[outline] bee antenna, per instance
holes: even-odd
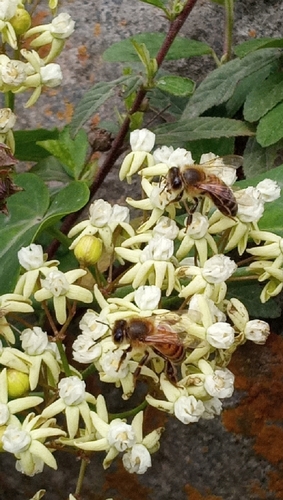
[[[95,320],[96,322],[102,324],[106,326],[112,331],[113,330],[110,325],[100,320]]]

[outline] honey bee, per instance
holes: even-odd
[[[150,353],[147,348],[150,347],[155,353],[163,358],[166,362],[165,369],[166,375],[175,385],[177,381],[176,365],[180,364],[185,359],[186,347],[195,348],[199,343],[199,339],[189,335],[187,331],[180,322],[180,316],[176,313],[168,313],[162,316],[155,316],[143,318],[139,317],[134,317],[127,320],[116,320],[114,324],[112,335],[113,341],[116,345],[130,344],[123,354],[121,358],[119,367],[129,351],[136,349],[143,349],[145,353],[139,364],[134,375],[136,379],[141,371],[141,367],[147,362]]]
[[[235,155],[229,155],[227,156],[214,158],[200,165],[189,165],[181,167],[171,167],[168,172],[166,179],[166,183],[165,188],[168,193],[177,194],[173,201],[178,201],[187,197],[193,198],[194,203],[189,212],[190,219],[197,207],[200,196],[208,196],[221,213],[227,216],[232,217],[237,214],[238,206],[232,190],[220,177],[223,172],[225,175],[225,169],[237,168],[242,165],[242,157]]]

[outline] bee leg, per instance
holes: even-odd
[[[166,375],[169,380],[173,385],[177,385],[178,380],[177,375],[177,371],[175,366],[167,359],[166,362],[165,371]]]
[[[147,351],[146,350],[144,355],[145,356],[143,356],[134,372],[134,379],[135,383],[136,381],[139,376],[143,365],[145,365],[147,361],[149,356],[149,352]]]
[[[186,230],[191,225],[193,216],[197,208],[199,202],[198,198],[193,198],[193,202],[190,207],[188,205],[186,201],[184,199],[184,205],[188,214],[187,220],[186,223]]]
[[[120,371],[119,370],[123,362],[126,358],[128,353],[132,350],[132,346],[129,346],[128,348],[123,351],[123,353],[120,358],[118,366],[116,371]]]

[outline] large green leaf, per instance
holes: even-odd
[[[275,318],[281,315],[281,308],[279,302],[275,299],[271,298],[268,302],[262,304],[260,300],[260,294],[263,286],[257,282],[244,281],[239,284],[239,282],[228,282],[227,298],[237,298],[244,304],[248,311],[250,316],[256,318]]]
[[[253,122],[257,121],[281,101],[283,100],[283,72],[277,72],[269,76],[264,82],[257,82],[257,85],[252,87],[251,86],[252,90],[247,97],[246,101],[244,105],[244,116],[247,121]]]
[[[251,52],[261,49],[266,48],[276,47],[281,48],[283,47],[283,38],[270,38],[266,37],[266,38],[253,39],[248,41],[246,41],[235,47],[234,46],[234,51],[235,55],[241,58],[245,56]]]
[[[244,160],[243,164],[245,176],[248,179],[252,178],[257,175],[268,171],[274,168],[274,162],[278,155],[278,150],[283,149],[283,140],[271,146],[265,148],[261,147],[254,137],[248,139],[243,156]]]
[[[47,140],[38,142],[39,145],[47,150],[52,155],[60,161],[66,168],[67,173],[74,179],[78,180],[85,165],[86,157],[89,146],[87,135],[85,131],[81,128],[73,140],[70,136],[69,127],[67,126],[61,131],[57,140]]]
[[[231,98],[227,102],[225,106],[226,108],[227,117],[233,117],[236,113],[242,106],[249,97],[252,89],[258,86],[264,85],[264,80],[269,76],[271,68],[268,64],[260,70],[249,75],[239,82],[235,89],[233,94]],[[251,122],[254,121],[245,116],[246,120]]]
[[[264,116],[259,122],[257,129],[256,138],[261,146],[266,147],[276,143],[283,137],[283,102],[281,102],[276,106]]]
[[[165,39],[165,35],[161,33],[142,33],[115,43],[108,48],[103,54],[103,59],[108,62],[138,62],[139,58],[135,49],[132,43],[132,39],[140,44],[144,43],[148,50],[151,58],[155,58]],[[187,58],[195,56],[200,56],[212,53],[212,49],[206,43],[186,38],[176,37],[169,50],[166,56],[166,60],[177,60],[183,58]]]
[[[81,100],[76,107],[72,120],[69,126],[70,128],[70,135],[74,137],[87,120],[97,111],[104,102],[114,95],[115,91],[117,91],[117,87],[121,85],[131,88],[131,92],[137,86],[139,82],[143,82],[141,76],[126,75],[110,82],[100,82],[94,85],[90,90],[86,92]],[[124,95],[127,95],[126,91]]]
[[[80,209],[87,203],[89,195],[89,191],[85,183],[73,181],[70,185],[63,189],[51,200],[50,199],[48,190],[44,183],[38,176],[28,173],[15,175],[15,183],[23,188],[22,191],[10,197],[7,204],[8,205],[9,215],[0,214],[0,229],[1,233],[0,248],[1,267],[0,270],[0,294],[11,292],[13,291],[19,272],[19,265],[17,257],[17,253],[21,247],[29,245],[40,231],[63,216]]]
[[[185,142],[203,139],[207,139],[225,137],[246,136],[250,136],[254,135],[254,132],[250,126],[239,120],[224,118],[201,117],[190,120],[186,120],[184,119],[177,122],[162,125],[153,130],[157,134],[156,141],[157,144],[180,145],[181,142]]]
[[[58,139],[59,133],[58,129],[49,130],[43,129],[37,129],[33,130],[20,130],[14,132],[15,142],[15,157],[22,161],[38,161],[49,156],[49,153],[43,148],[38,145],[36,141],[54,140]]]
[[[189,102],[183,113],[183,118],[191,119],[195,118],[211,108],[227,101],[231,98],[238,84],[245,78],[253,74],[256,74],[266,68],[273,72],[281,55],[280,49],[264,49],[248,54],[244,59],[235,59],[216,69],[209,74],[196,90]]]
[[[283,237],[283,223],[282,219],[283,209],[283,164],[271,170],[267,173],[263,173],[252,178],[247,180],[241,181],[236,185],[240,187],[244,188],[251,185],[255,186],[261,181],[267,178],[271,179],[277,182],[281,188],[281,197],[275,201],[265,204],[265,208],[264,213],[258,224],[260,229],[270,231],[275,233]]]
[[[61,188],[63,183],[65,185],[70,183],[74,179],[68,175],[64,166],[58,159],[53,156],[49,156],[43,159],[30,169],[29,172],[38,175],[43,181],[48,182],[56,183],[56,186],[59,182]]]

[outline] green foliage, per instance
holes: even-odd
[[[19,272],[20,267],[18,262],[17,253],[20,248],[24,246],[28,246],[42,231],[53,225],[63,217],[68,214],[78,210],[88,202],[89,192],[85,183],[76,181],[71,182],[68,186],[58,192],[52,199],[49,194],[48,189],[44,183],[37,175],[28,173],[16,175],[14,180],[18,186],[22,187],[24,190],[12,196],[8,201],[9,216],[0,213],[0,229],[1,233],[0,250],[1,265],[0,274],[0,294],[11,292],[15,285]]]
[[[155,58],[165,39],[165,34],[161,33],[142,33],[113,44],[103,53],[103,59],[108,62],[127,62],[131,63],[139,61],[139,58],[135,50],[132,42],[134,41],[140,44],[145,44],[149,53],[150,57]],[[186,38],[176,37],[171,46],[166,56],[165,60],[176,60],[184,58],[189,58],[195,56],[212,55],[213,51],[206,43]]]

